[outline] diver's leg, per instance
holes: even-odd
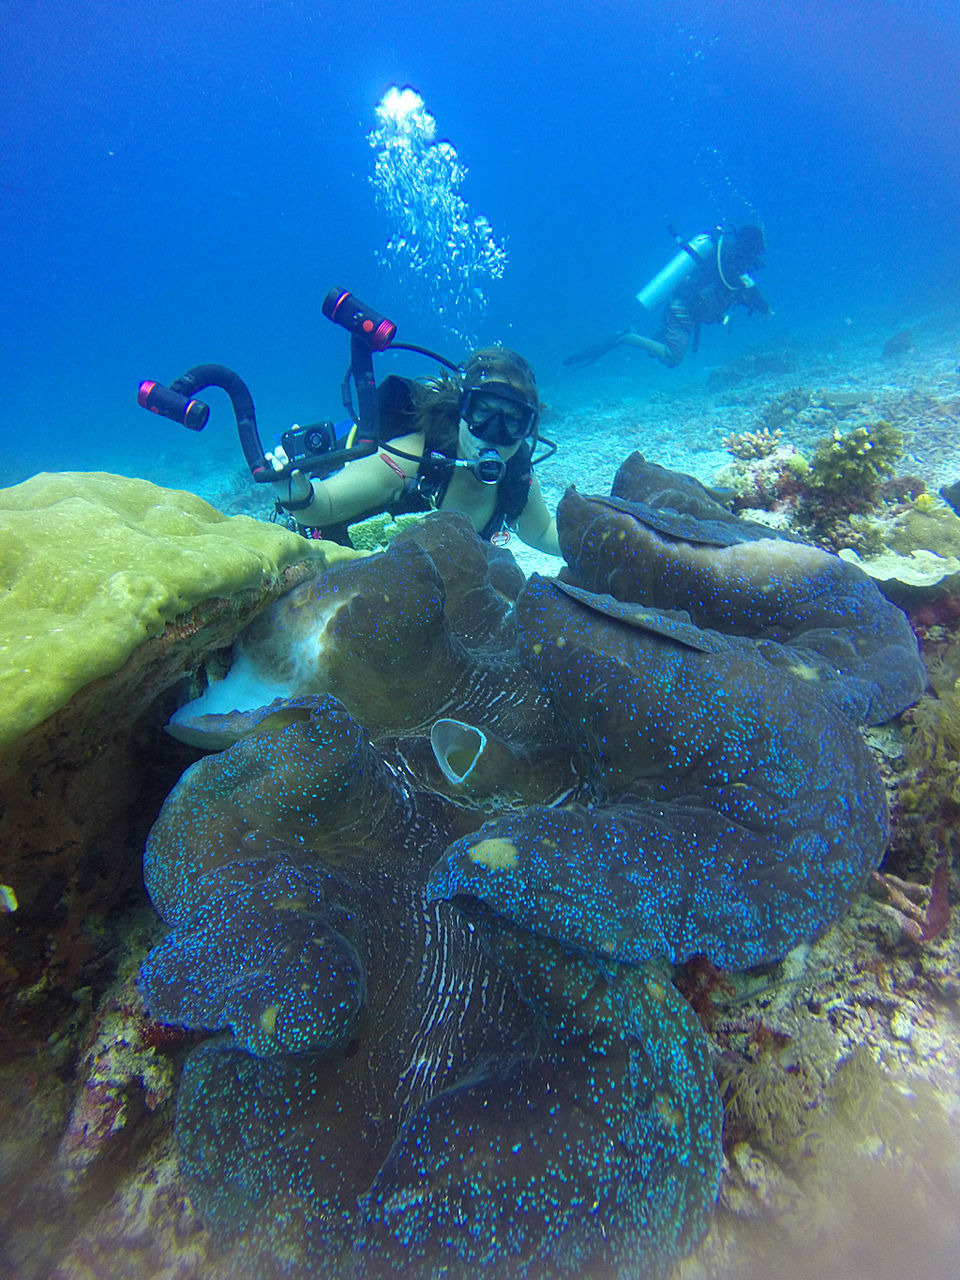
[[[665,365],[671,366],[671,354],[666,344],[656,339],[641,335],[631,330],[621,336],[620,341],[640,348]]]
[[[639,347],[669,368],[674,368],[680,363],[686,353],[693,330],[693,321],[686,307],[675,299],[666,308],[661,326],[655,338],[646,337],[631,330],[622,336],[621,341]]]

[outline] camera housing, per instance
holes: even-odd
[[[323,455],[335,450],[337,445],[335,426],[332,421],[326,420],[304,426],[296,426],[281,433],[281,444],[290,463]]]

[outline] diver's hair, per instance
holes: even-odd
[[[761,227],[754,224],[744,224],[734,231],[734,243],[735,251],[743,258],[747,260],[759,260],[765,250],[765,238]]]
[[[511,383],[537,399],[536,381],[532,369],[526,360],[514,350],[499,346],[480,348],[471,354],[464,368],[463,382],[466,387],[477,386],[485,380],[499,380]]]
[[[416,422],[416,430],[423,431],[426,447],[452,457],[456,455],[459,437],[459,403],[463,388],[462,378],[448,373],[441,373],[437,377],[421,382],[413,382],[410,389]]]
[[[539,407],[539,400],[534,374],[528,362],[516,352],[503,346],[481,348],[470,355],[460,377],[444,372],[424,382],[414,382],[411,387],[411,395],[417,422],[416,429],[424,432],[426,446],[452,457],[457,449],[459,433],[459,403],[464,389],[482,384],[485,379],[509,382],[525,392]]]

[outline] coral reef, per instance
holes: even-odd
[[[783,432],[779,427],[771,431],[764,426],[755,431],[744,432],[722,439],[723,446],[733,457],[744,461],[769,457],[777,448],[783,438]]]
[[[814,393],[798,387],[784,393],[766,404],[761,415],[761,429],[772,433],[778,430],[783,431],[785,427],[812,405],[814,401]]]
[[[845,415],[831,400],[832,434],[815,440],[808,454],[801,453],[778,429],[763,436],[765,428],[725,443],[737,461],[723,476],[736,490],[738,508],[778,512],[782,524],[828,550],[853,549],[864,555],[880,555],[884,546],[883,516],[899,513],[907,501],[920,503],[920,510],[930,509],[924,482],[915,476],[893,476],[894,469],[904,450],[903,432],[885,420],[863,421],[842,431],[839,423]],[[738,445],[741,438],[750,441],[761,436],[766,446],[763,452]]]
[[[868,513],[877,502],[882,481],[892,474],[896,464],[903,454],[903,437],[901,432],[887,421],[881,420],[871,424],[853,427],[844,433],[836,426],[831,437],[818,442],[813,453],[798,514],[802,524],[821,534],[826,528],[851,515]]]
[[[864,560],[849,548],[843,548],[839,553],[840,558],[855,565],[875,580],[888,584],[892,582],[915,588],[927,588],[935,586],[960,573],[960,561],[954,556],[943,556],[926,549],[913,549],[906,555],[892,551]]]
[[[410,524],[422,519],[422,513],[401,514],[395,518],[389,513],[382,513],[350,525],[347,532],[352,546],[358,550],[377,551],[385,549],[397,534]]]
[[[763,1280],[779,1266],[802,1279],[870,1276],[893,1280],[907,1272],[933,1280],[945,1280],[952,1272],[959,1231],[955,1207],[958,1192],[956,1074],[958,1069],[956,943],[943,935],[921,947],[905,941],[880,901],[863,897],[847,917],[760,982],[732,974],[715,994],[711,1033],[718,1050],[715,1066],[725,1101],[723,1186],[712,1230],[700,1250],[677,1269],[679,1280],[715,1280],[732,1276]]]
[[[875,871],[872,878],[887,892],[892,904],[888,909],[901,924],[903,937],[917,944],[930,942],[944,932],[950,922],[951,912],[948,896],[949,858],[945,850],[938,859],[929,888],[903,879],[890,873],[882,874]]]
[[[124,1180],[61,1252],[57,1278],[167,1270],[185,1276],[466,1274],[660,1276],[701,1240],[709,1225],[720,1173],[719,1104],[704,1033],[652,954],[689,961],[675,981],[711,1023],[726,1114],[720,1215],[686,1274],[756,1274],[741,1225],[768,1223],[787,1252],[837,1188],[833,1135],[886,1133],[873,1059],[856,1058],[870,997],[918,1054],[929,1036],[924,990],[950,1000],[949,934],[931,930],[951,892],[946,862],[916,861],[913,834],[936,838],[936,804],[909,805],[863,747],[856,722],[885,720],[920,695],[926,676],[903,618],[853,565],[733,516],[696,482],[632,458],[605,499],[565,498],[559,527],[571,567],[561,583],[522,579],[506,554],[479,546],[457,517],[430,516],[398,536],[388,552],[321,571],[260,615],[235,647],[224,711],[188,712],[198,744],[217,751],[183,773],[149,838],[144,874],[167,930],[140,973],[149,1016],[120,992],[101,1008],[81,1073],[90,1087],[67,1128],[79,1161],[62,1165],[62,1185],[139,1132],[157,1171]],[[881,902],[855,896],[884,850],[887,790],[895,803],[897,871],[924,927],[913,941]],[[172,1072],[196,1035],[177,1096],[180,1171],[215,1245],[184,1202],[162,1129]],[[429,743],[433,721],[461,717],[472,757],[444,775]],[[867,944],[878,942],[897,983],[911,990],[911,1009],[882,1000],[886,973]],[[850,1001],[836,1010],[822,988],[845,965]],[[761,960],[767,967],[746,976],[717,971]],[[940,646],[945,694],[953,651]]]
[[[734,507],[782,531],[794,533],[827,550],[840,552],[885,585],[885,594],[904,608],[916,607],[944,579],[954,576],[953,557],[960,555],[960,523],[948,506],[929,493],[921,476],[894,473],[904,450],[904,430],[886,419],[865,421],[842,432],[839,422],[842,414],[834,407],[832,435],[815,440],[807,456],[799,451],[779,427],[764,427],[725,438],[724,445],[735,461],[717,477],[735,491]]]
[[[174,1070],[170,1058],[158,1050],[188,1039],[174,1027],[161,1028],[149,1022],[131,973],[112,987],[96,1011],[89,1039],[77,1068],[81,1087],[57,1148],[54,1170],[59,1192],[77,1193],[98,1173],[97,1166],[117,1157],[119,1136],[126,1130],[128,1139],[136,1128],[134,1118],[157,1111],[175,1093]],[[145,1134],[138,1131],[132,1140],[142,1142]]]
[[[941,867],[948,864],[956,845],[957,822],[960,817],[960,687],[941,687],[923,697],[905,716],[904,769],[898,800],[916,845],[926,853],[928,866],[934,878]]]
[[[911,503],[904,506],[885,535],[885,540],[890,549],[898,553],[908,555],[913,551],[925,549],[945,557],[960,558],[960,518],[948,506],[929,495],[921,494]]]

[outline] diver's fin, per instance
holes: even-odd
[[[629,330],[624,330],[605,340],[590,347],[564,358],[563,363],[565,367],[586,365],[593,362],[621,343]]]

